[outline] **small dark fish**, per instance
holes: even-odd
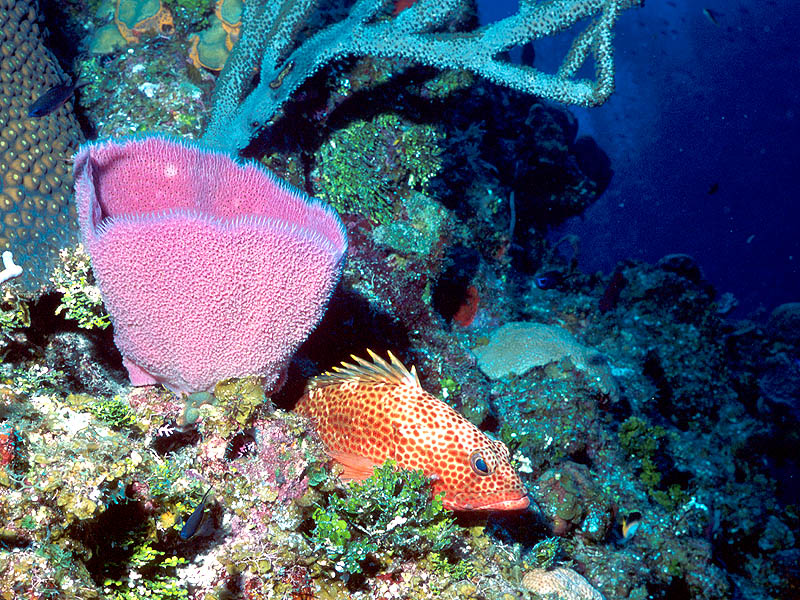
[[[202,520],[204,513],[206,497],[211,490],[210,486],[198,505],[184,524],[184,525],[180,532],[180,537],[186,541],[195,535]]]
[[[563,277],[562,273],[558,271],[548,271],[535,276],[535,285],[540,289],[546,290],[554,288],[561,284]]]
[[[708,195],[712,195],[716,193],[719,189],[719,183],[717,182],[713,182],[709,187],[708,191]]]
[[[704,8],[703,13],[708,20],[715,26],[719,26],[718,18],[721,14],[708,8]]]
[[[28,117],[33,118],[37,118],[45,116],[55,111],[67,102],[77,88],[87,82],[78,83],[66,82],[57,85],[49,89],[31,104],[28,108]]]

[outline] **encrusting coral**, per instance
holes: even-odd
[[[94,54],[107,54],[131,44],[137,44],[145,37],[158,35],[163,37],[172,35],[175,30],[174,21],[172,13],[160,0],[104,0],[96,12],[97,17],[112,20],[100,27],[93,34],[88,45],[89,51]]]
[[[168,36],[174,32],[174,24],[171,11],[162,4],[161,0],[117,0],[115,8],[114,21],[124,39],[130,43],[137,43],[142,35],[155,33]]]
[[[534,569],[525,574],[523,578],[523,585],[528,589],[543,597],[556,597],[560,600],[604,600],[604,596],[589,584],[587,580],[573,570],[563,567],[557,567],[551,570],[541,569]]]
[[[493,331],[487,343],[473,348],[473,352],[478,360],[478,366],[491,380],[512,375],[522,375],[535,367],[540,367],[568,358],[577,369],[586,373],[587,377],[598,384],[599,388],[614,401],[618,400],[619,388],[603,356],[599,353],[581,344],[565,329],[557,326],[528,322],[510,322]]]
[[[12,250],[16,261],[23,269],[22,275],[13,280],[13,285],[27,293],[50,287],[49,274],[61,248],[78,237],[74,209],[70,204],[72,178],[67,158],[82,140],[82,134],[72,111],[72,102],[68,101],[52,112],[39,118],[28,118],[28,108],[44,93],[65,81],[66,77],[44,44],[38,20],[37,2],[29,0],[0,0],[0,250]]]

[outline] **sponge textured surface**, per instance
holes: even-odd
[[[199,146],[156,136],[94,143],[82,147],[75,160],[76,197],[82,233],[104,301],[114,323],[115,340],[134,385],[161,383],[178,393],[209,390],[221,379],[251,375],[263,376],[268,389],[277,389],[292,354],[321,318],[340,273],[347,243],[343,225],[333,210],[284,183],[259,166],[238,164],[227,155],[208,151]]]

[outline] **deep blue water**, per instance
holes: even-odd
[[[605,195],[580,218],[573,219],[553,234],[574,233],[581,237],[581,269],[610,271],[619,259],[632,258],[654,262],[667,253],[691,253],[720,292],[732,292],[741,303],[736,314],[745,316],[762,307],[769,311],[781,302],[800,301],[800,42],[800,5],[795,0],[737,1],[710,0],[706,2],[647,0],[645,7],[624,12],[617,26],[617,91],[606,105],[592,109],[572,109],[579,119],[582,134],[592,135],[609,155],[616,175]],[[492,20],[516,10],[516,0],[481,0],[482,19]],[[563,43],[546,41],[535,45],[537,65],[545,65],[563,54]],[[713,12],[715,23],[703,12],[705,8]]]

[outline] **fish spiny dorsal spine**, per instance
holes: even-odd
[[[409,371],[394,354],[388,351],[389,363],[371,350],[366,349],[373,362],[354,355],[350,356],[357,364],[342,362],[340,366],[333,367],[332,371],[326,372],[312,380],[309,385],[310,389],[316,389],[332,385],[338,385],[346,382],[355,381],[368,384],[408,385],[423,390],[414,365]]]

